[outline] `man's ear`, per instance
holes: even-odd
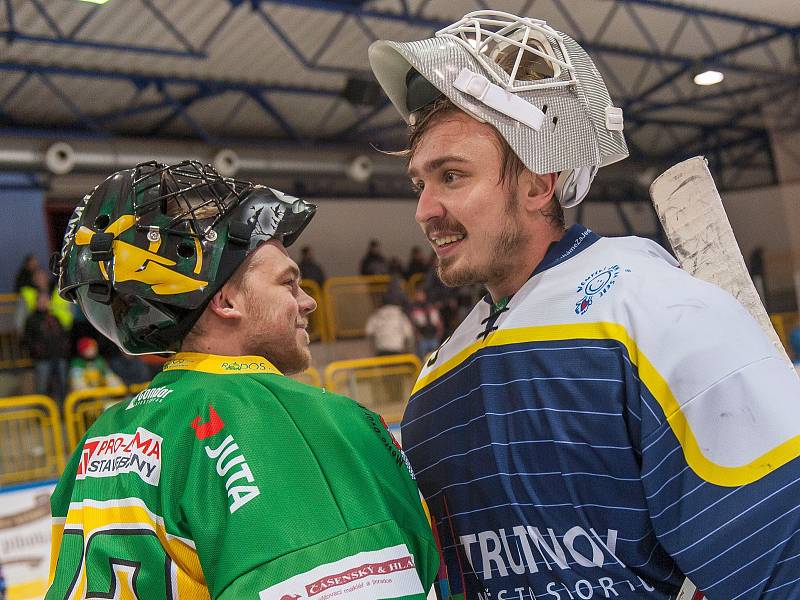
[[[233,287],[225,284],[212,297],[207,308],[218,317],[222,319],[237,319],[243,316],[240,309],[241,297]]]
[[[553,196],[557,180],[557,173],[540,174],[536,174],[526,169],[522,174],[520,178],[520,184],[518,188],[521,197],[520,199],[526,209],[531,212],[537,212],[549,204]]]

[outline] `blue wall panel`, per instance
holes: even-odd
[[[0,173],[0,293],[13,293],[14,279],[25,255],[35,253],[43,267],[47,268],[51,251],[48,238],[46,216],[44,206],[44,191],[38,188],[28,175]]]

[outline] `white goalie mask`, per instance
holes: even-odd
[[[415,113],[443,95],[471,116],[496,128],[527,168],[535,173],[560,173],[555,194],[564,207],[575,206],[585,197],[598,168],[623,159],[629,155],[623,134],[622,110],[614,106],[601,76],[585,51],[570,37],[551,28],[543,21],[496,11],[483,10],[470,13],[457,22],[437,32],[433,38],[410,42],[376,41],[369,48],[370,65],[378,81],[406,122],[414,125]]]

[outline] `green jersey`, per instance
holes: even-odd
[[[374,600],[382,598],[424,599],[439,566],[438,552],[408,463],[379,416],[344,397],[291,380],[262,358],[178,353],[146,390],[106,411],[89,430],[74,453],[52,497],[53,543],[49,599],[97,597],[176,600],[209,598],[275,600]]]

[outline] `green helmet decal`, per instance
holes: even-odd
[[[273,189],[219,176],[213,168],[190,160],[171,166],[150,162],[114,174],[83,198],[68,223],[61,253],[53,264],[62,297],[78,303],[92,324],[126,351],[133,354],[175,351],[210,299],[248,255],[262,242],[275,238],[289,247],[297,238],[315,213],[316,206]]]

